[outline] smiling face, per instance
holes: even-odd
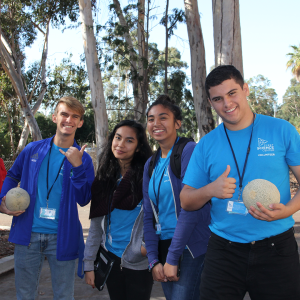
[[[129,164],[133,158],[135,152],[139,151],[138,146],[138,142],[136,132],[132,127],[126,126],[122,126],[117,129],[114,136],[112,143],[111,149],[113,154],[118,160],[120,164],[120,165]]]
[[[57,129],[56,133],[58,136],[65,137],[74,137],[76,132],[77,128],[80,128],[83,124],[83,120],[81,120],[81,115],[77,112],[76,111],[69,108],[66,104],[62,103],[61,102],[57,108],[57,112],[52,115],[52,118],[53,122],[57,124]]]
[[[176,139],[177,135],[176,130],[181,127],[181,120],[175,120],[174,115],[169,109],[160,104],[152,107],[148,113],[147,120],[147,129],[152,138],[154,138],[159,144],[164,143],[168,143],[173,145]]]
[[[230,79],[222,82],[222,84],[209,88],[210,100],[211,105],[222,119],[226,127],[230,130],[240,130],[245,128],[249,126],[252,122],[253,118],[253,114],[249,106],[247,101],[247,97],[249,94],[249,88],[246,82],[243,86],[243,89],[234,79]]]

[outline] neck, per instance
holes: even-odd
[[[159,142],[159,145],[161,149],[161,156],[162,158],[166,158],[169,152],[172,148],[176,140],[177,136],[177,134],[172,140],[168,141]]]
[[[127,171],[130,167],[130,161],[123,161],[119,160],[120,170],[121,168],[121,172],[122,178],[126,173]]]
[[[236,131],[244,129],[248,127],[252,124],[254,119],[255,119],[256,115],[255,116],[251,110],[249,110],[249,111],[243,118],[239,123],[233,124],[226,122],[224,122],[224,124],[226,127],[228,129],[232,131]]]
[[[74,136],[65,137],[63,136],[64,137],[57,135],[59,134],[56,134],[53,140],[53,143],[57,146],[63,148],[68,148],[72,146],[73,146],[74,142]]]

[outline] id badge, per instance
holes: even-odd
[[[234,200],[229,200],[227,204],[227,212],[230,214],[237,214],[246,216],[248,213],[248,209],[247,209],[242,201]]]
[[[45,219],[49,219],[54,220],[56,215],[56,209],[52,209],[46,208],[41,207],[40,209],[40,213],[39,217]]]
[[[108,242],[112,247],[112,237],[110,233],[108,233]]]
[[[156,234],[160,235],[161,233],[161,226],[158,222],[156,225],[155,223]]]

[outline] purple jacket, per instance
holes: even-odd
[[[210,223],[210,204],[208,203],[203,207],[197,211],[189,212],[181,208],[179,196],[183,186],[182,181],[188,165],[191,156],[196,144],[195,142],[189,142],[185,147],[181,156],[181,179],[178,179],[173,173],[169,164],[168,168],[171,184],[174,194],[176,205],[175,209],[177,214],[177,223],[171,245],[168,252],[167,259],[167,263],[173,265],[177,265],[180,257],[186,246],[194,258],[199,256],[205,253],[207,248],[208,240],[211,234],[208,226]],[[153,225],[153,213],[148,193],[149,181],[148,169],[151,158],[149,158],[144,167],[143,184],[144,214],[144,238],[147,250],[147,254],[149,263],[158,258],[158,245],[159,237],[155,232]],[[160,156],[161,155],[157,155],[157,161]]]

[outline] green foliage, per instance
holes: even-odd
[[[283,97],[283,102],[281,106],[279,108],[277,116],[288,121],[296,127],[299,133],[300,133],[300,83],[295,80],[297,79],[292,79],[290,83],[290,85],[287,89]]]
[[[277,95],[274,89],[270,87],[270,82],[267,78],[262,75],[258,75],[249,79],[247,82],[249,86],[250,93],[248,97],[248,101],[251,108],[253,112],[270,116],[274,116],[275,112],[277,108]]]
[[[300,44],[299,47],[298,47],[294,45],[293,46],[289,46],[293,49],[293,52],[286,54],[291,57],[290,58],[287,63],[287,68],[291,68],[292,75],[293,73],[299,82],[300,80]]]
[[[168,27],[168,35],[169,39],[174,33],[174,30],[177,29],[177,24],[186,22],[185,14],[183,10],[175,8],[172,10],[172,14],[168,14],[168,24],[170,24]],[[164,26],[165,26],[166,22],[166,17],[165,13],[163,17],[160,21],[160,24]]]

